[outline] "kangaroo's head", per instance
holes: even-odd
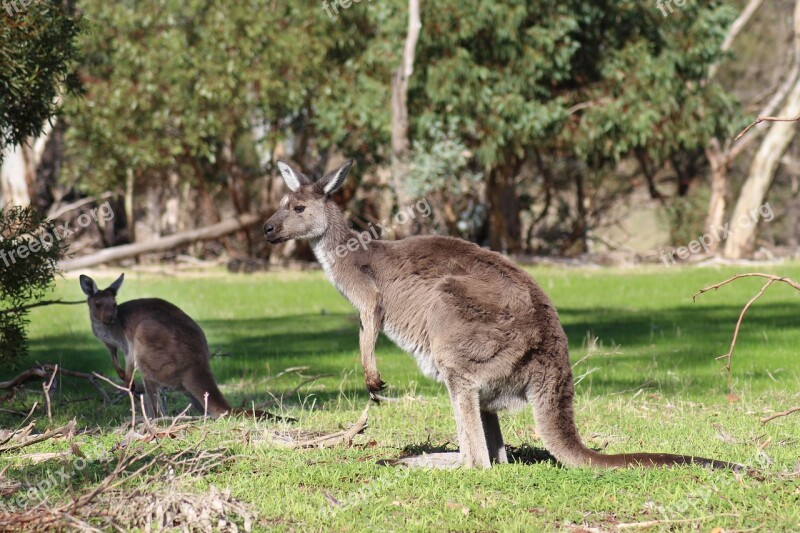
[[[293,239],[311,239],[321,237],[328,229],[328,219],[326,209],[329,203],[331,194],[341,187],[353,162],[349,159],[345,164],[315,182],[283,161],[278,161],[278,167],[285,182],[290,191],[281,201],[279,208],[264,225],[264,233],[267,240],[274,244]]]
[[[94,280],[88,276],[80,275],[80,285],[82,290],[88,297],[88,301],[90,316],[93,322],[99,322],[106,325],[111,325],[115,323],[117,316],[117,308],[116,295],[123,282],[124,274],[123,274],[107,288],[102,290],[99,290]]]

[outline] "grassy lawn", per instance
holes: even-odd
[[[506,440],[518,462],[484,471],[409,470],[378,466],[375,462],[414,449],[455,449],[455,425],[444,388],[420,375],[412,358],[381,337],[377,359],[390,396],[400,400],[371,407],[368,429],[348,448],[287,450],[265,438],[279,430],[335,431],[355,421],[368,401],[358,358],[358,320],[352,308],[319,273],[274,273],[245,276],[217,273],[176,277],[127,274],[120,300],[156,295],[178,304],[204,327],[212,349],[229,355],[213,358],[212,366],[222,390],[234,406],[268,402],[299,420],[290,425],[237,419],[197,423],[174,438],[160,439],[164,451],[178,452],[197,442],[202,449],[220,449],[234,458],[202,475],[183,478],[181,489],[202,494],[211,485],[226,489],[256,513],[255,529],[306,530],[426,530],[533,531],[584,528],[615,530],[622,524],[650,522],[652,530],[735,530],[788,531],[800,529],[800,479],[788,476],[800,461],[800,413],[761,425],[759,418],[800,404],[800,292],[776,284],[748,311],[733,362],[734,395],[728,395],[726,377],[714,357],[727,351],[739,310],[762,284],[757,280],[742,280],[691,302],[693,292],[745,269],[634,269],[619,270],[534,268],[532,274],[554,300],[570,340],[573,362],[586,355],[588,338],[598,338],[601,353],[577,365],[577,423],[588,446],[609,452],[652,451],[694,454],[756,466],[767,472],[763,481],[696,467],[604,471],[562,468],[543,454],[530,410],[500,416]],[[105,349],[92,335],[84,306],[37,308],[31,315],[31,356],[17,366],[24,369],[36,361],[59,364],[68,369],[114,374]],[[92,386],[65,378],[52,407],[54,427],[75,418],[78,428],[92,430],[74,438],[78,447],[111,449],[123,439],[117,430],[130,414],[125,400],[105,406]],[[24,455],[69,449],[63,440],[51,440],[0,457],[0,468],[25,491],[65,463],[64,458],[35,463]],[[45,493],[53,506],[96,484],[112,464],[91,463]],[[42,396],[39,382],[0,407],[27,411]],[[55,297],[82,298],[76,277],[59,281]],[[800,264],[761,269],[800,280]],[[141,486],[132,481],[122,486],[123,494],[160,490],[158,485]],[[16,427],[22,418],[0,411],[0,428]],[[173,392],[169,404],[174,412],[186,404],[183,397]],[[51,426],[41,408],[35,413],[40,431]],[[119,273],[95,277],[103,287]],[[0,372],[0,381],[16,373],[7,367]],[[278,373],[296,366],[308,366],[303,372]],[[144,450],[154,442],[136,444]]]

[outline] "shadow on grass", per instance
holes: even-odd
[[[544,463],[550,463],[557,464],[556,460],[545,448],[537,448],[524,444],[520,446],[506,446],[508,463],[530,465]],[[411,444],[404,447],[398,457],[394,458],[387,458],[379,460],[377,464],[390,465],[398,459],[420,456],[424,454],[457,454],[458,450],[457,446],[447,443],[436,445],[429,442],[423,443]]]
[[[201,325],[210,341],[211,351],[229,352],[230,356],[212,359],[212,367],[219,384],[237,390],[229,399],[233,406],[263,403],[273,396],[294,404],[310,393],[321,404],[341,398],[343,393],[350,398],[366,398],[358,361],[358,321],[355,313],[321,313],[269,318],[255,318],[203,321]],[[562,308],[560,314],[570,341],[574,360],[586,352],[582,345],[589,331],[607,345],[620,344],[622,353],[591,360],[575,370],[577,375],[592,366],[600,369],[589,377],[593,394],[607,394],[636,389],[649,382],[663,394],[723,387],[716,356],[727,351],[735,321],[741,308],[737,305],[687,305],[655,310],[639,310],[621,307],[600,309]],[[87,372],[96,371],[112,376],[113,371],[107,351],[92,335],[88,323],[85,333],[67,333],[31,339],[31,356],[17,364],[17,368],[26,368],[35,362],[59,364],[65,368]],[[737,353],[748,353],[750,363],[782,364],[772,360],[764,341],[767,330],[771,340],[791,345],[798,343],[797,307],[789,304],[779,304],[751,309],[742,328]],[[382,375],[397,391],[407,388],[412,380],[418,384],[417,391],[427,394],[438,394],[442,386],[422,377],[411,357],[402,353],[381,335],[377,351]],[[291,376],[270,380],[280,371],[295,366],[308,366],[308,374],[330,374],[334,376],[297,388],[303,379]],[[87,383],[64,378],[62,386],[68,400],[97,393]],[[100,421],[109,417],[94,411],[84,417]],[[0,380],[16,372],[4,367],[0,372]],[[173,403],[183,404],[183,397],[173,394]],[[759,375],[752,380],[766,382],[770,377]],[[681,379],[663,379],[668,371]],[[13,422],[0,414],[0,425]],[[113,418],[124,416],[124,406]],[[344,370],[352,371],[352,375],[343,377]]]

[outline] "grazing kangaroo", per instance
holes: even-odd
[[[193,406],[201,412],[215,417],[234,412],[219,390],[209,365],[210,353],[205,335],[197,323],[175,305],[161,299],[152,298],[131,300],[118,305],[116,297],[124,278],[123,274],[105,290],[99,290],[94,280],[84,275],[80,275],[80,286],[87,296],[93,333],[109,350],[115,369],[126,384],[131,384],[134,371],[137,367],[143,376],[146,414],[150,417],[162,416],[163,412],[160,400],[159,385],[185,392]],[[124,353],[125,365],[123,370],[117,358],[118,349]]]
[[[453,458],[421,459],[417,465],[487,467],[493,462],[506,463],[507,459],[497,411],[532,404],[538,433],[549,451],[563,464],[572,466],[589,465],[604,467],[673,465],[693,463],[722,468],[733,466],[719,461],[679,455],[642,453],[607,455],[588,449],[582,442],[573,419],[573,381],[566,336],[552,302],[528,274],[505,257],[460,239],[438,236],[417,236],[395,241],[372,240],[351,230],[331,196],[342,184],[352,164],[352,160],[315,182],[283,162],[277,165],[290,192],[282,199],[279,209],[264,225],[265,238],[273,244],[291,239],[308,239],[315,255],[333,284],[358,309],[360,320],[360,351],[368,390],[372,396],[385,387],[376,365],[374,350],[377,337],[381,329],[396,344],[413,355],[424,375],[444,383],[449,393],[456,420],[460,454]]]

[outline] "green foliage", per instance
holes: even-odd
[[[732,97],[717,85],[704,82],[710,65],[720,59],[720,44],[736,12],[731,6],[711,0],[688,3],[665,18],[654,4],[629,0],[547,0],[496,2],[446,0],[422,3],[422,27],[408,96],[410,136],[420,170],[409,188],[445,192],[451,227],[464,211],[489,213],[490,225],[507,210],[548,213],[536,200],[546,198],[569,208],[560,221],[566,240],[583,239],[615,198],[630,191],[630,177],[615,173],[620,162],[636,153],[655,172],[683,154],[700,154],[711,136],[731,131],[736,120]],[[357,158],[362,173],[389,160],[391,79],[400,62],[407,21],[407,3],[400,0],[355,3],[332,20],[317,2],[290,3],[265,0],[226,3],[204,0],[107,3],[99,0],[82,0],[80,6],[92,24],[80,43],[86,59],[80,71],[88,92],[85,100],[69,99],[65,173],[81,187],[95,190],[120,189],[131,174],[136,186],[158,185],[171,175],[201,190],[230,187],[230,176],[238,176],[249,198],[256,198],[263,168],[280,145],[282,155],[317,173],[334,152]],[[480,188],[470,179],[447,177],[444,167],[456,165],[463,176],[483,175]],[[529,243],[539,237],[522,229],[495,241],[524,238]],[[471,238],[486,234],[485,229],[460,233]],[[486,217],[469,215],[473,229]],[[561,166],[576,169],[565,176],[556,172]],[[498,198],[506,198],[510,207],[498,208]],[[432,134],[437,128],[446,130],[444,139]],[[471,155],[459,161],[455,148]],[[513,213],[503,226],[514,228]]]
[[[246,2],[158,1],[111,3],[98,0],[83,0],[82,7],[91,20],[91,27],[80,43],[88,59],[81,70],[88,92],[86,101],[72,100],[66,105],[72,129],[67,134],[68,175],[95,190],[121,187],[129,170],[134,171],[137,184],[160,182],[171,170],[193,183],[204,176],[220,181],[227,170],[223,147],[242,143],[269,153],[278,141],[294,137],[305,139],[310,160],[334,145],[354,153],[375,130],[388,130],[387,122],[375,118],[383,88],[369,81],[370,61],[354,64],[371,33],[368,26],[331,23],[319,4],[251,0]],[[247,177],[256,178],[261,169],[254,168]]]
[[[701,83],[710,65],[720,57],[719,47],[735,12],[729,7],[710,1],[690,3],[666,20],[652,4],[632,1],[519,1],[491,4],[475,1],[428,4],[422,16],[424,27],[417,59],[422,67],[414,77],[413,107],[421,125],[427,124],[429,114],[451,117],[461,125],[463,134],[483,165],[497,165],[536,146],[566,151],[597,165],[606,161],[617,161],[637,147],[651,150],[655,159],[662,160],[672,152],[704,145],[710,135],[726,127],[730,120],[731,100],[718,86]]]
[[[10,206],[0,210],[0,361],[13,359],[27,354],[27,338],[25,330],[28,311],[24,305],[40,299],[53,286],[56,263],[66,250],[66,244],[60,237],[53,222],[44,218],[32,207]]]
[[[0,163],[2,159],[2,148],[10,145],[21,144],[29,137],[38,135],[44,126],[58,111],[57,96],[76,89],[78,84],[74,74],[75,63],[78,57],[76,42],[80,26],[68,3],[61,0],[29,1],[25,7],[19,2],[6,2],[0,12],[0,127]]]
[[[691,196],[675,197],[672,202],[664,206],[661,216],[665,218],[669,232],[671,246],[685,246],[703,234],[707,207],[709,199],[707,190]]]
[[[424,139],[417,139],[413,142],[411,164],[405,183],[406,192],[414,198],[426,198],[436,214],[434,220],[429,222],[427,231],[470,237],[485,221],[485,210],[481,207],[479,194],[483,177],[481,173],[472,170],[473,155],[467,148],[452,126],[446,129],[441,123],[434,123]]]

